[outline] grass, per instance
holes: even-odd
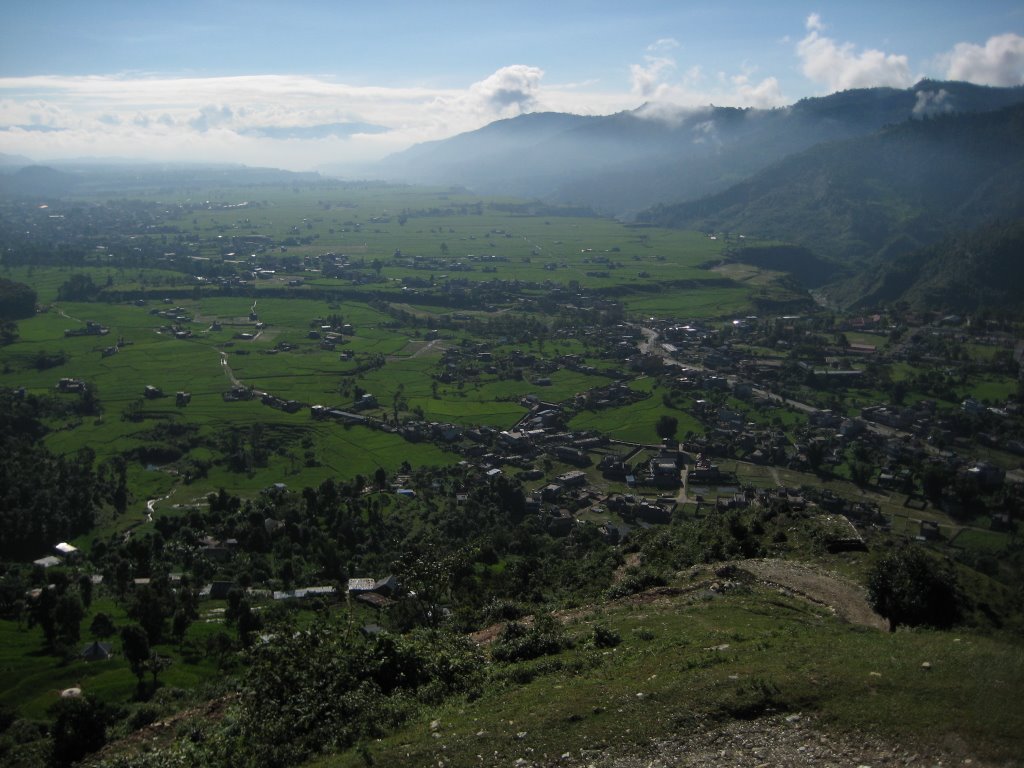
[[[651,396],[647,398],[628,405],[607,408],[595,411],[584,411],[575,416],[570,423],[570,427],[575,430],[597,430],[616,440],[649,444],[657,444],[660,440],[654,427],[661,416],[666,415],[676,418],[678,425],[677,434],[681,436],[690,431],[701,434],[705,431],[701,423],[684,411],[666,407],[663,403],[659,392],[654,389],[654,382],[650,378],[630,383],[632,388],[642,392],[652,392]]]
[[[135,696],[137,680],[120,652],[120,639],[116,636],[101,641],[112,645],[115,655],[108,661],[87,662],[77,658],[67,659],[43,652],[43,634],[39,627],[30,629],[14,621],[0,620],[0,704],[16,709],[21,717],[32,719],[45,719],[48,709],[57,701],[60,690],[79,686],[87,693],[107,703],[116,704],[131,700]],[[189,689],[197,689],[219,674],[211,661],[193,652],[184,653],[177,645],[166,643],[155,647],[160,654],[171,659],[171,664],[159,677],[160,686]],[[81,623],[81,640],[73,646],[76,651],[93,642],[87,628],[98,612],[105,612],[118,628],[130,622],[123,608],[111,597],[101,593],[94,600]],[[185,642],[201,645],[206,635],[223,627],[198,621],[190,627]]]
[[[554,657],[492,670],[492,682],[479,699],[423,713],[423,717],[395,734],[365,746],[377,764],[431,765],[439,759],[450,765],[491,764],[511,764],[520,758],[552,762],[561,754],[613,746],[624,751],[657,737],[677,735],[701,722],[779,711],[815,712],[829,728],[873,733],[909,746],[930,744],[936,736],[961,740],[973,754],[996,759],[1016,758],[1021,753],[1024,712],[1016,704],[1016,692],[1024,680],[1024,654],[1019,647],[977,635],[919,631],[891,634],[844,625],[807,604],[771,592],[757,592],[704,599],[609,605],[571,623],[569,629],[578,639],[577,646]],[[598,622],[620,634],[623,643],[613,649],[594,649],[583,642]],[[361,766],[361,755],[353,751],[320,760],[317,766]],[[924,660],[931,664],[930,672],[921,671]]]
[[[1005,551],[1010,542],[1010,538],[1006,533],[973,529],[960,529],[949,541],[951,547],[975,550],[991,553],[999,553]]]

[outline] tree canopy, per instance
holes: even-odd
[[[4,278],[0,278],[0,321],[18,320],[34,316],[37,294],[30,286]]]
[[[869,578],[869,596],[874,609],[889,621],[890,631],[895,631],[899,625],[944,627],[952,626],[960,617],[960,600],[955,573],[946,565],[919,547],[905,546],[884,556],[876,565]]]

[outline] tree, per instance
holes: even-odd
[[[179,645],[182,643],[189,627],[192,621],[187,612],[183,608],[178,608],[175,613],[172,620],[172,636]]]
[[[931,464],[926,467],[922,477],[922,489],[926,498],[935,503],[940,501],[947,485],[952,479],[952,473],[948,469],[939,465]]]
[[[854,461],[850,466],[850,478],[855,484],[861,487],[866,486],[870,481],[872,473],[872,468],[870,464],[862,461]]]
[[[37,294],[30,286],[4,278],[0,278],[0,321],[10,321],[34,317]]]
[[[57,636],[60,642],[65,646],[70,646],[78,642],[80,638],[80,625],[85,613],[81,600],[75,592],[68,592],[58,598],[55,608],[55,616]]]
[[[88,609],[91,605],[93,592],[93,587],[92,578],[87,574],[81,574],[77,581],[78,590],[83,606]]]
[[[666,414],[661,416],[655,424],[656,432],[660,438],[667,439],[673,439],[677,433],[678,427],[678,418]]]
[[[138,679],[141,690],[143,678],[147,670],[147,664],[150,658],[150,649],[148,637],[145,630],[137,625],[128,625],[121,629],[122,651],[132,670]]]
[[[55,716],[52,731],[53,744],[52,763],[56,766],[69,766],[102,747],[106,740],[106,718],[104,708],[90,696],[62,698],[50,709],[50,714]]]
[[[108,614],[100,612],[93,619],[90,625],[89,631],[94,637],[101,638],[105,638],[113,635],[116,630],[114,623]]]
[[[73,274],[69,279],[58,288],[57,297],[60,301],[90,301],[94,299],[100,290],[95,284],[90,276],[85,274]]]
[[[249,647],[252,642],[252,637],[254,633],[262,628],[262,623],[258,615],[253,612],[247,600],[243,600],[237,618],[237,628],[239,640],[243,647]]]
[[[805,451],[808,463],[813,471],[817,473],[821,470],[822,464],[824,460],[826,451],[824,443],[816,441],[809,442]]]
[[[234,649],[234,645],[230,635],[221,630],[214,634],[206,637],[205,646],[206,656],[215,658],[218,667],[223,667]]]
[[[888,621],[891,633],[901,625],[945,628],[954,624],[960,617],[959,592],[955,574],[948,565],[944,564],[920,547],[904,546],[879,560],[869,577],[869,598],[874,609]]]
[[[163,595],[159,591],[148,585],[142,585],[136,589],[133,600],[127,612],[130,617],[139,623],[147,634],[148,641],[152,644],[160,643],[163,638],[166,618],[173,612],[173,598]]]
[[[151,674],[153,690],[155,691],[157,687],[158,679],[159,674],[171,664],[171,659],[167,657],[159,655],[156,650],[151,650],[150,655],[144,666],[147,671]]]
[[[29,610],[29,627],[39,625],[42,629],[46,646],[52,647],[57,635],[56,609],[57,601],[56,590],[48,587],[43,589],[38,596],[31,602]]]

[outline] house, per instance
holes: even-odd
[[[63,564],[60,558],[51,555],[33,561],[34,565],[44,568],[44,569]]]
[[[644,502],[635,506],[633,511],[637,519],[650,524],[667,524],[671,522],[671,509],[661,505]]]
[[[70,562],[75,561],[80,557],[80,550],[76,547],[66,542],[59,542],[54,548],[58,555]]]
[[[58,391],[62,393],[81,393],[86,391],[86,383],[78,379],[65,377],[60,379],[57,385]]]
[[[229,591],[236,586],[233,581],[224,581],[218,580],[204,587],[200,592],[200,597],[218,600],[227,599]]]
[[[94,642],[84,647],[81,652],[81,656],[86,662],[103,661],[110,659],[112,654],[112,646],[107,643],[102,643],[98,641]]]
[[[562,496],[565,491],[565,486],[553,483],[544,487],[541,491],[541,496],[542,500],[552,502],[557,501]]]
[[[338,590],[333,586],[316,586],[312,587],[300,588],[291,590],[275,591],[272,593],[272,597],[275,601],[288,600],[300,600],[309,597],[331,598],[335,596]]]
[[[393,601],[388,597],[377,592],[361,592],[354,595],[354,599],[379,610],[388,607]]]
[[[349,578],[347,585],[347,590],[350,595],[354,595],[365,592],[370,592],[374,591],[376,581],[371,578]]]
[[[980,487],[989,490],[997,489],[1002,486],[1005,479],[1005,471],[997,466],[985,461],[980,461],[961,472],[962,475],[976,483]]]
[[[557,477],[557,482],[566,487],[578,487],[586,485],[587,480],[587,476],[585,472],[578,470],[574,470],[562,474]]]
[[[680,474],[674,457],[669,456],[659,456],[651,459],[649,464],[650,468],[652,482],[659,488],[675,488],[679,486],[680,482]]]
[[[553,536],[559,537],[568,535],[571,531],[575,521],[571,513],[566,509],[560,509],[550,513],[547,518],[546,523],[546,528],[549,534]]]
[[[369,409],[377,407],[377,399],[373,394],[367,393],[363,393],[357,401],[355,401],[352,407],[357,410]]]

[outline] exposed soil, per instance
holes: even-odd
[[[109,743],[101,750],[91,755],[82,762],[83,766],[97,765],[103,761],[153,750],[168,748],[183,736],[178,730],[190,720],[220,720],[235,696],[224,696],[176,713],[164,719],[138,729],[122,739]]]
[[[648,604],[661,601],[670,601],[684,595],[710,590],[717,591],[732,578],[753,578],[763,585],[782,590],[789,594],[828,609],[841,619],[851,623],[883,630],[889,628],[886,620],[872,610],[863,588],[838,575],[804,563],[768,558],[740,560],[704,566],[696,566],[688,571],[689,582],[683,587],[657,587],[610,602],[624,604]],[[479,645],[487,645],[494,641],[506,625],[501,621],[470,634],[469,638]],[[595,605],[584,608],[555,612],[555,616],[565,623],[594,611]],[[639,564],[639,555],[631,555],[626,564],[617,571],[613,580],[617,583],[624,574],[627,566]],[[526,617],[520,621],[526,624],[532,623],[532,617]]]
[[[951,768],[956,765],[974,768],[1007,768],[1020,765],[1019,761],[992,763],[967,756],[959,743],[936,744],[924,749],[891,742],[869,733],[850,733],[833,731],[816,722],[813,717],[792,714],[772,716],[750,721],[739,720],[720,725],[700,726],[686,733],[652,740],[645,747],[620,750],[613,746],[573,754],[567,753],[554,760],[534,763],[523,760],[520,768],[533,765],[556,765],[574,768],[693,768],[711,766],[753,768],[796,768],[806,766],[819,766],[823,768]]]
[[[776,559],[752,559],[732,562],[728,564],[748,572],[763,583],[784,589],[799,597],[829,608],[840,618],[850,623],[886,630],[888,626],[887,621],[873,610],[868,601],[866,590],[840,576],[806,564]]]

